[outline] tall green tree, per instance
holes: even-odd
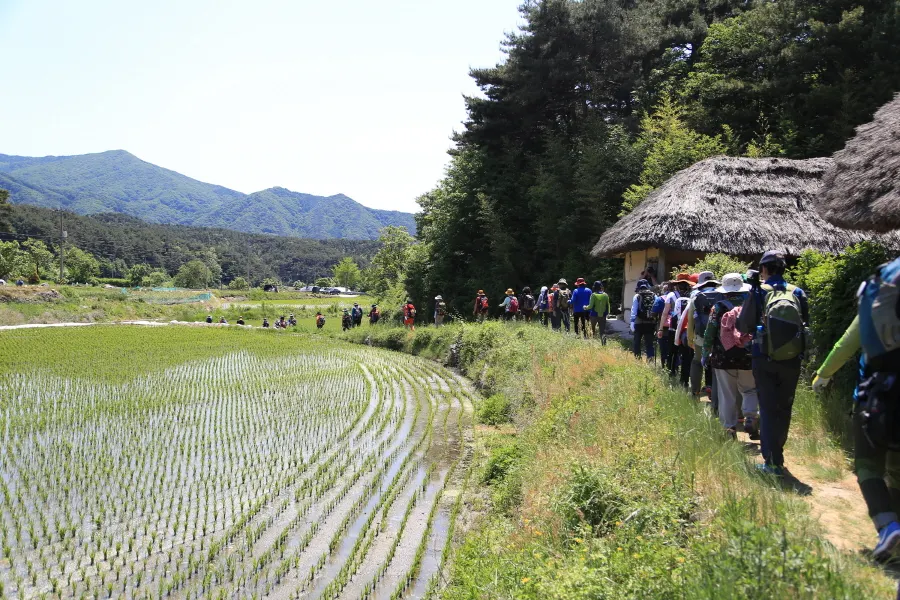
[[[98,260],[94,256],[87,252],[76,247],[66,249],[65,260],[66,275],[68,280],[73,283],[93,283],[100,274],[100,265]]]
[[[21,243],[21,246],[26,267],[28,280],[33,283],[38,283],[41,279],[49,276],[54,265],[54,256],[47,246],[43,241],[35,239],[29,239]]]
[[[23,256],[18,243],[14,241],[6,242],[0,241],[0,279],[9,279],[20,274],[24,264]]]
[[[174,279],[175,286],[191,289],[203,289],[208,287],[213,281],[213,275],[208,267],[202,260],[194,259],[184,264],[178,271]]]
[[[354,290],[360,282],[361,274],[359,267],[353,259],[349,257],[345,257],[333,267],[333,275],[339,286]]]

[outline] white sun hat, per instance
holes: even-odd
[[[751,290],[751,285],[744,283],[743,277],[738,273],[729,273],[723,277],[721,286],[717,288],[717,291],[721,293],[730,293],[747,292]]]

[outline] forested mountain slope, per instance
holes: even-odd
[[[282,188],[274,188],[248,195],[223,187],[202,182],[142,160],[125,151],[116,150],[101,153],[72,156],[27,157],[0,155],[0,188],[9,190],[12,203],[64,209],[80,214],[120,213],[151,222],[226,228],[240,231],[322,239],[329,238],[376,239],[380,228],[389,225],[404,225],[412,232],[416,226],[412,214],[370,209],[343,195],[324,197],[291,192]]]

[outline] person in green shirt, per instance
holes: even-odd
[[[592,293],[589,304],[584,306],[584,310],[589,312],[589,317],[591,325],[592,337],[596,338],[599,324],[600,339],[602,346],[606,344],[607,325],[606,318],[610,311],[610,302],[609,297],[604,291],[604,287],[602,281],[595,281],[592,287]]]

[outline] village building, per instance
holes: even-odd
[[[777,158],[741,158],[724,156],[707,159],[679,172],[652,193],[636,208],[604,233],[591,252],[594,257],[624,257],[624,319],[630,319],[628,299],[643,271],[652,265],[661,280],[667,279],[672,269],[683,264],[692,264],[709,253],[724,253],[755,262],[764,251],[777,249],[794,258],[807,248],[836,254],[855,243],[872,238],[871,234],[839,228],[825,220],[817,211],[816,205],[823,190],[824,176],[834,165],[832,158],[797,160]]]
[[[845,148],[834,155],[833,166],[825,173],[823,190],[819,206],[820,213],[830,222],[843,227],[884,232],[900,228],[900,93],[894,99],[876,112],[873,121],[857,128],[857,135],[846,144]]]

